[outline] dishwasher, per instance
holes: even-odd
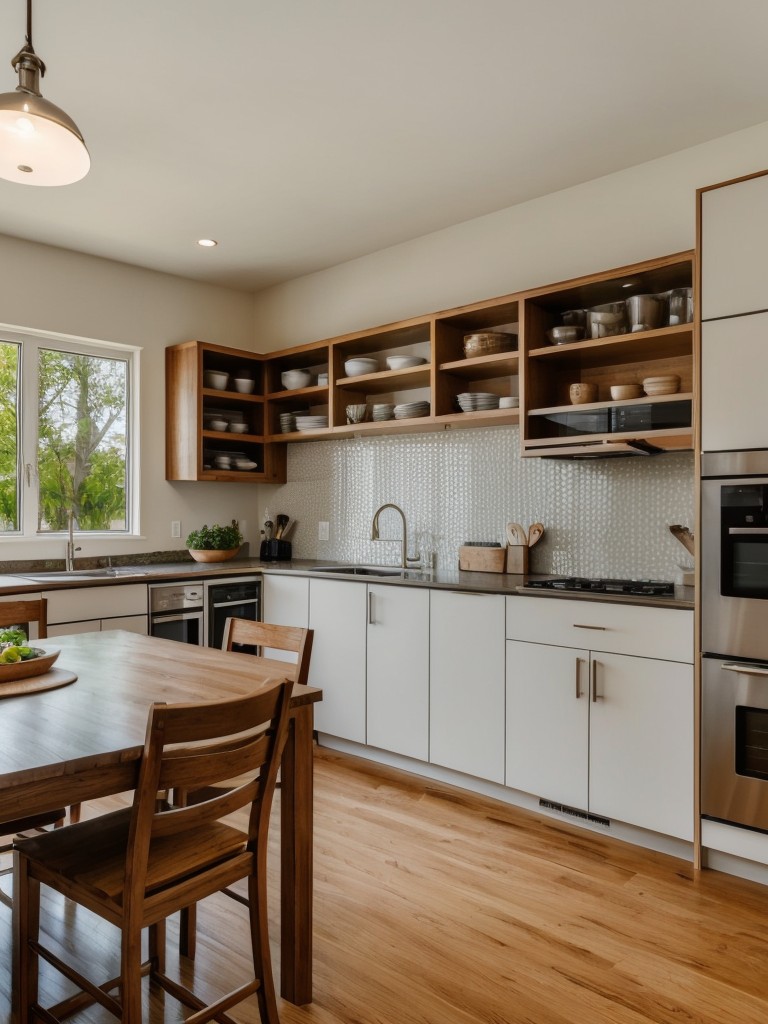
[[[222,578],[205,582],[206,640],[208,646],[221,648],[223,639],[225,625],[227,617],[237,617],[256,621],[260,620],[261,580],[251,577]],[[247,653],[256,654],[256,647],[237,644],[233,649]]]

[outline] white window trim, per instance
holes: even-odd
[[[86,531],[81,534],[89,539],[143,539],[140,528],[140,435],[139,431],[140,411],[140,355],[143,347],[15,325],[0,323],[0,341],[24,344],[25,340],[33,340],[37,343],[50,343],[54,348],[75,353],[111,353],[125,355],[128,366],[129,429],[127,439],[127,459],[130,484],[127,506],[131,529],[125,532],[101,531]],[[23,360],[20,369],[20,386],[22,390],[20,439],[37,437],[37,402],[24,401],[24,393],[37,394],[36,366],[33,375],[34,379],[25,381],[23,377]],[[35,523],[29,528],[30,502],[22,500],[21,530],[15,533],[0,534],[0,544],[25,542],[42,542],[67,535],[60,531],[38,533]],[[23,458],[24,452],[20,443],[18,471],[20,486],[29,490]]]

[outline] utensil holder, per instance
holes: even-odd
[[[529,562],[529,545],[508,545],[506,549],[506,572],[514,574],[527,574]]]
[[[260,547],[260,560],[264,562],[285,561],[291,560],[292,556],[292,547],[291,542],[279,539],[263,540]]]

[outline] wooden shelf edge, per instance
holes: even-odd
[[[597,339],[586,339],[576,342],[560,345],[549,345],[529,349],[528,354],[530,358],[552,358],[566,354],[575,354],[581,352],[591,352],[597,349],[608,351],[619,350],[623,347],[628,348],[638,343],[656,342],[660,343],[666,340],[676,338],[683,338],[687,335],[693,337],[694,323],[687,323],[680,325],[661,328],[651,331],[629,333]]]
[[[527,415],[548,415],[553,413],[591,411],[620,407],[653,404],[661,404],[679,401],[693,401],[693,394],[689,392],[678,392],[668,395],[646,396],[635,399],[590,403],[562,405],[527,410]]]
[[[265,399],[262,394],[250,394],[233,391],[208,388],[202,387],[201,392],[202,396],[218,399],[233,400],[249,402],[256,404],[264,403]]]

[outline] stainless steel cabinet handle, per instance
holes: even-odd
[[[757,527],[753,528],[748,528],[729,528],[728,533],[731,535],[763,535],[768,534],[768,528],[761,528]]]
[[[603,695],[597,693],[597,661],[593,660],[591,664],[591,678],[592,700],[594,702],[604,699]]]
[[[370,591],[368,593],[368,624],[374,624],[373,601],[374,594]]]
[[[575,673],[575,693],[576,699],[580,699],[582,695],[580,684],[581,667],[584,662],[584,659],[576,658]]]
[[[722,670],[733,672],[740,674],[759,676],[768,676],[768,665],[751,663],[723,663],[721,666]]]
[[[607,631],[607,627],[600,626],[594,625],[581,624],[575,623],[577,624],[573,624],[573,628],[578,628],[594,630],[603,631]]]

